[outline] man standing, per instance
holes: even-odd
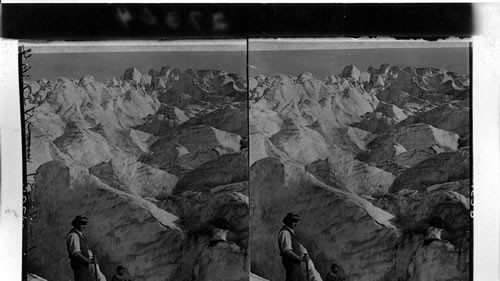
[[[308,263],[309,259],[306,251],[295,234],[294,230],[300,219],[300,215],[293,213],[288,213],[282,220],[285,225],[281,229],[278,236],[278,242],[283,265],[286,271],[286,281],[304,281],[305,279],[301,266],[301,262],[305,262]]]
[[[71,223],[73,227],[67,236],[66,244],[69,256],[70,262],[71,267],[74,273],[74,281],[89,281],[91,280],[89,268],[89,265],[95,263],[95,259],[90,258],[90,253],[87,240],[83,233],[83,231],[88,223],[88,217],[77,215]]]

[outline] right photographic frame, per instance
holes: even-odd
[[[413,280],[469,280],[472,274],[471,172],[471,42],[466,40],[435,41],[290,39],[250,39],[248,49],[250,204],[250,250],[252,279],[279,280]]]

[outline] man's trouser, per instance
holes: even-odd
[[[81,262],[74,259],[70,259],[70,264],[74,274],[74,280],[77,281],[93,281],[90,276],[89,266],[86,264]]]
[[[302,268],[300,262],[295,261],[285,256],[282,257],[282,262],[286,272],[286,281],[305,281],[304,273]]]

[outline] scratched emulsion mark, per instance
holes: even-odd
[[[35,102],[34,91],[30,82],[31,78],[29,74],[31,67],[26,60],[32,56],[32,49],[27,49],[23,46],[19,46],[19,80],[21,97],[22,125],[22,138],[24,143],[23,160],[23,207],[22,211],[23,227],[23,264],[26,264],[29,253],[33,248],[30,242],[26,238],[31,228],[32,221],[38,217],[38,213],[36,204],[31,192],[35,189],[34,177],[35,173],[28,170],[28,164],[33,160],[31,159],[32,153],[31,148],[32,126],[31,120],[35,110],[40,104]],[[4,215],[13,216],[18,219],[20,215],[15,210],[7,209]],[[23,276],[26,276],[25,268],[23,265]]]
[[[3,212],[7,215],[12,214],[13,214],[14,217],[17,218],[19,217],[18,213],[14,210],[12,209],[8,209]]]

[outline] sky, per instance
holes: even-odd
[[[36,81],[41,78],[50,79],[61,77],[74,78],[78,79],[88,74],[93,75],[96,81],[103,82],[112,77],[120,78],[127,68],[134,67],[144,74],[148,73],[150,69],[160,70],[162,66],[167,66],[176,67],[182,70],[189,68],[202,69],[221,69],[230,72],[234,72],[242,76],[246,76],[246,52],[242,51],[173,51],[171,52],[103,52],[81,53],[34,53],[28,62],[31,67],[30,73],[31,79]]]
[[[382,64],[396,65],[403,68],[407,66],[444,68],[462,74],[469,74],[469,49],[465,47],[448,47],[432,48],[428,47],[410,48],[358,48],[353,45],[344,45],[338,48],[339,44],[334,42],[336,49],[329,48],[317,49],[300,47],[292,50],[287,48],[289,43],[264,42],[259,44],[259,48],[252,50],[252,42],[248,54],[250,78],[260,74],[269,75],[280,73],[294,75],[298,75],[304,72],[311,72],[317,79],[323,79],[330,74],[340,74],[345,66],[353,63],[359,70],[364,71],[370,66],[377,68]],[[45,53],[34,53],[28,62],[31,66],[30,74],[33,81],[42,78],[51,79],[59,77],[80,78],[88,74],[93,75],[97,81],[104,82],[114,76],[118,78],[130,67],[135,67],[142,73],[148,73],[150,69],[160,70],[164,66],[176,67],[182,70],[189,68],[202,69],[220,69],[238,74],[242,76],[246,76],[246,52],[241,49],[237,51],[199,51],[205,47],[198,45],[198,50],[184,51],[183,46],[178,51],[132,52],[93,52],[69,53],[65,52]]]
[[[454,47],[452,48],[382,48],[360,49],[308,50],[274,50],[270,51],[266,50],[250,51],[249,56],[249,76],[253,77],[260,74],[269,75],[277,73],[289,74],[296,76],[304,72],[311,72],[315,78],[321,79],[325,78],[328,74],[340,74],[345,66],[352,64],[356,66],[360,71],[366,71],[369,66],[377,68],[382,64],[396,65],[402,67],[410,66],[421,67],[431,67],[442,68],[454,71],[460,74],[469,74],[469,49],[462,47]]]

